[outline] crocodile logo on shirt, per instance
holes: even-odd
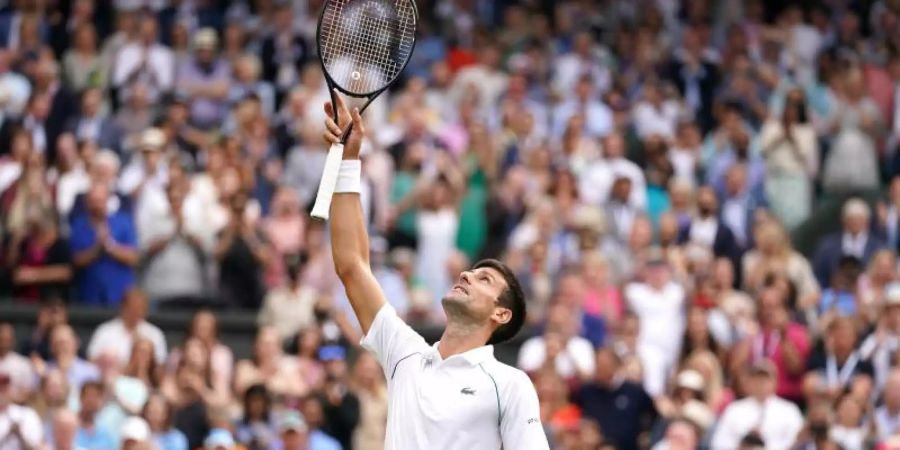
[[[461,389],[460,393],[466,395],[475,395],[476,391],[469,387],[464,387],[466,388]]]

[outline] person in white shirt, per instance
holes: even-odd
[[[376,356],[383,369],[388,384],[389,400],[385,450],[513,449],[520,450],[550,450],[541,422],[537,394],[527,375],[522,371],[499,362],[494,358],[492,345],[513,338],[525,322],[525,301],[521,286],[507,266],[497,260],[484,260],[460,274],[456,283],[441,299],[448,323],[440,341],[432,346],[400,319],[385,299],[369,264],[369,244],[359,196],[361,171],[359,153],[364,127],[357,109],[352,114],[337,96],[338,124],[329,117],[326,121],[326,141],[339,144],[343,133],[338,123],[345,127],[352,121],[352,130],[345,145],[335,193],[331,205],[330,233],[334,265],[365,335],[362,345]],[[325,103],[326,112],[331,110],[331,103]]]
[[[43,442],[43,427],[39,417],[33,409],[13,403],[11,395],[12,387],[11,379],[7,373],[0,371],[0,450],[34,450]]]
[[[167,352],[165,336],[159,328],[145,320],[147,312],[147,299],[144,293],[137,289],[131,289],[126,293],[121,305],[120,315],[116,318],[101,324],[93,334],[87,350],[88,359],[95,360],[108,350],[114,351],[121,366],[125,365],[129,360],[134,340],[138,335],[151,341],[154,347],[154,355],[158,364],[162,364],[165,360]]]
[[[672,279],[671,271],[661,252],[651,252],[644,270],[645,282],[628,284],[624,292],[628,307],[638,316],[640,332],[638,340],[638,351],[642,360],[648,361],[653,364],[645,364],[644,377],[645,387],[650,394],[655,396],[663,393],[667,375],[677,362],[686,322],[684,310],[685,300],[685,292],[683,287]]]
[[[642,210],[646,207],[647,197],[646,179],[642,170],[639,166],[625,157],[625,142],[623,136],[614,131],[603,139],[603,158],[590,163],[579,175],[579,192],[585,204],[601,205],[606,203],[610,195],[614,180],[618,177],[627,177],[632,181],[631,195],[628,202],[634,207]]]
[[[147,88],[149,98],[154,102],[172,89],[174,83],[175,69],[175,60],[170,49],[156,42],[158,31],[158,25],[155,16],[151,14],[146,14],[140,18],[138,37],[137,41],[126,44],[119,50],[114,63],[112,77],[113,86],[126,90],[125,97],[133,85],[138,82],[142,82]]]
[[[884,441],[900,433],[900,369],[893,369],[886,381],[883,393],[884,404],[877,408],[873,414],[874,427],[879,441]]]
[[[746,380],[750,396],[734,402],[728,406],[717,424],[711,439],[710,448],[717,449],[736,449],[744,438],[752,433],[757,434],[765,443],[765,448],[769,450],[786,450],[792,448],[804,424],[803,416],[796,405],[775,395],[775,368],[769,361],[764,361],[751,367],[746,375]]]
[[[593,377],[595,368],[595,358],[593,345],[586,338],[576,335],[580,325],[575,321],[579,316],[569,307],[562,303],[557,303],[549,308],[544,335],[530,338],[522,346],[519,351],[517,367],[528,372],[536,371],[548,365],[554,368],[555,372],[564,378],[577,377],[582,380]]]
[[[10,395],[15,401],[19,402],[27,400],[32,391],[35,386],[36,375],[28,358],[17,353],[13,350],[16,343],[15,335],[13,325],[7,322],[0,322],[0,372],[5,373],[11,380]]]

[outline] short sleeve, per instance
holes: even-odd
[[[549,444],[540,419],[540,411],[538,398],[535,389],[527,376],[523,372],[517,371],[505,390],[501,395],[502,402],[500,431],[503,443],[502,447],[506,449],[539,450],[549,450]]]
[[[422,354],[430,348],[423,338],[397,316],[396,312],[390,304],[386,303],[380,309],[372,323],[367,334],[361,341],[362,346],[373,353],[383,368],[386,378],[390,382],[396,367],[401,360],[415,354]]]

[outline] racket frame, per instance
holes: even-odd
[[[393,0],[394,4],[404,1],[411,5],[414,19],[414,28],[411,48],[408,56],[394,77],[380,88],[368,93],[353,93],[345,89],[333,80],[326,69],[324,59],[322,55],[322,25],[326,9],[330,0],[325,0],[319,13],[316,32],[316,49],[321,69],[328,87],[331,100],[333,120],[338,123],[338,116],[335,90],[349,97],[367,99],[359,111],[361,115],[375,99],[399,80],[409,62],[412,58],[417,40],[419,17],[417,6],[415,0]],[[332,144],[328,151],[322,176],[311,215],[314,218],[325,220],[329,219],[330,205],[334,192],[341,161],[343,157],[343,147],[352,129],[352,122],[341,135],[341,144]],[[374,1],[372,0],[347,0],[352,1]]]

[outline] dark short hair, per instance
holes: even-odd
[[[495,330],[490,337],[487,343],[489,345],[493,345],[505,342],[513,338],[521,329],[525,323],[526,315],[526,308],[524,292],[517,278],[509,267],[500,261],[495,259],[485,259],[475,263],[472,269],[485,268],[489,268],[497,271],[501,274],[505,281],[507,286],[499,296],[498,301],[501,306],[510,309],[512,314],[510,321],[502,325]]]

